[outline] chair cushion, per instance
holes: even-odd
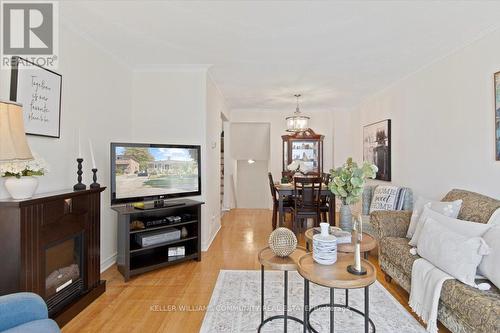
[[[493,286],[489,291],[481,291],[455,280],[447,280],[443,285],[440,301],[471,327],[483,332],[500,332],[500,291]]]
[[[56,333],[60,333],[60,330],[56,322],[50,319],[43,319],[41,320],[37,320],[26,323],[12,328],[4,331],[1,333]]]
[[[389,237],[385,237],[380,240],[380,251],[382,256],[383,256],[394,265],[398,267],[402,270],[405,275],[411,276],[411,272],[413,264],[413,262],[417,259],[421,257],[417,255],[412,255],[410,252],[411,247],[408,243],[408,240],[405,238]]]

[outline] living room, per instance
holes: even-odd
[[[500,192],[494,181],[500,178],[500,116],[499,3],[490,1],[355,1],[238,1],[136,1],[2,1],[2,42],[0,76],[0,184],[0,245],[5,270],[0,277],[0,332],[253,332],[257,331],[336,332],[500,332],[499,246]],[[145,246],[147,235],[176,238]],[[305,207],[306,193],[316,193],[315,208]],[[57,256],[67,250],[69,263],[59,266]],[[130,183],[145,184],[130,191]]]

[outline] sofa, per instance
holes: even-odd
[[[482,333],[500,332],[500,291],[492,283],[489,291],[481,291],[464,284],[456,280],[448,280],[443,285],[438,311],[438,320],[451,331],[457,333],[469,333],[473,332]],[[379,211],[371,213],[371,220],[377,232],[379,239],[379,262],[388,282],[395,281],[409,293],[411,286],[411,273],[413,262],[420,256],[410,254],[410,247],[406,235],[412,212],[400,211]],[[464,200],[457,219],[487,223],[494,212],[500,208],[500,201],[483,195],[463,190],[453,189],[441,201]]]
[[[0,332],[5,333],[59,333],[60,330],[56,322],[48,318],[48,312],[46,304],[40,296],[32,293],[23,292],[0,297]]]

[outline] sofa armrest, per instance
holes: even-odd
[[[374,226],[378,236],[380,239],[386,237],[405,237],[409,226],[412,213],[411,211],[375,211],[370,214],[370,220],[373,225]]]
[[[20,325],[29,322],[36,320],[47,319],[48,317],[48,312],[47,307],[43,299],[34,293],[23,292],[2,296],[0,298],[0,332]]]

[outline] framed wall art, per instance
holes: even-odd
[[[363,160],[373,163],[378,167],[378,171],[376,175],[376,179],[386,181],[391,181],[391,120],[389,119],[364,126],[363,131]]]
[[[26,134],[58,138],[60,137],[61,100],[62,82],[62,76],[57,73],[39,66],[25,59],[18,57],[14,57],[11,74],[10,97],[11,101],[17,101],[23,105],[24,118],[24,122]]]

